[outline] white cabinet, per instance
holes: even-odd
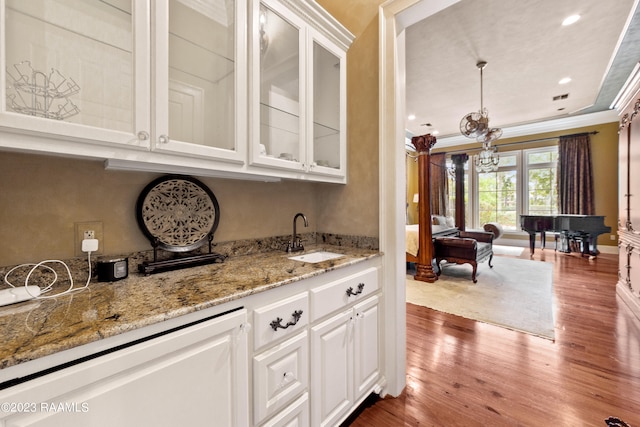
[[[315,426],[332,426],[340,422],[366,393],[371,391],[379,377],[378,318],[378,297],[374,296],[344,311],[311,328],[311,424]]]
[[[328,426],[339,425],[371,392],[376,391],[384,381],[381,371],[379,280],[379,269],[374,262],[364,262],[343,269],[339,269],[258,295],[247,301],[246,305],[253,313],[253,425],[297,425]],[[271,325],[281,325],[274,329]]]
[[[258,350],[265,345],[281,340],[301,330],[306,329],[309,317],[308,310],[308,294],[306,291],[282,299],[270,304],[258,307],[254,311],[253,317],[254,321],[254,350]]]
[[[149,134],[151,129],[150,64],[150,24],[148,7],[144,1],[54,0],[5,0],[0,3],[3,20],[0,94],[0,129],[21,133],[41,135],[58,140],[25,147],[44,152],[59,152],[67,154],[86,154],[90,149],[74,152],[73,140],[81,140],[83,144],[119,144],[135,149],[148,150],[150,146]],[[14,138],[2,133],[1,146],[12,146]],[[24,149],[23,142],[17,140],[15,148]]]
[[[628,78],[633,86],[623,88],[620,93],[629,93],[628,97],[625,101],[626,105],[620,110],[619,141],[618,149],[619,163],[619,207],[618,211],[619,265],[618,280],[616,288],[618,294],[636,316],[640,319],[640,235],[639,231],[640,227],[640,177],[636,170],[640,163],[640,116],[637,115],[640,111],[640,88],[635,79]]]
[[[261,426],[263,427],[308,427],[309,425],[308,392],[303,395],[293,403],[283,410],[277,415]]]
[[[307,2],[288,0],[253,0],[251,4],[251,22],[252,28],[251,59],[252,67],[250,99],[251,131],[250,164],[314,175],[322,175],[339,179],[346,177],[346,51],[350,42],[345,30],[342,39],[318,29],[318,17]]]
[[[249,425],[248,369],[247,358],[246,310],[241,310],[196,324],[95,358],[0,391],[0,401],[15,404],[16,412],[0,411],[0,418],[4,426],[144,426],[210,425],[241,426]]]
[[[254,420],[256,425],[271,416],[282,411],[289,402],[307,390],[309,384],[308,367],[308,333],[304,331],[293,338],[254,357],[253,369],[254,375]]]
[[[244,163],[247,143],[246,81],[247,77],[246,30],[246,2],[241,0],[210,3],[173,0],[160,0],[152,2],[153,20],[154,122],[151,148],[155,151]]]
[[[27,2],[6,0],[4,7],[6,30],[3,42],[7,51],[4,60],[7,67],[4,87],[7,96],[0,117],[0,125],[21,132],[27,131],[50,137],[75,137],[86,143],[115,143],[150,151],[244,163],[246,155],[246,3],[232,0],[211,6],[201,2],[121,0],[38,0]],[[75,144],[50,148],[78,155]],[[138,160],[159,161],[152,156],[139,156]]]
[[[39,0],[0,0],[2,28],[0,47],[0,148],[32,152],[105,159],[109,167],[152,171],[242,177],[310,179],[346,183],[346,51],[354,37],[316,3],[302,0],[256,1],[233,0],[222,2],[167,0]],[[249,18],[248,3],[253,13]]]

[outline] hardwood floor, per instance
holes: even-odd
[[[575,254],[562,254],[548,249],[543,252],[537,249],[533,259],[554,263],[554,277],[556,340],[552,341],[439,312],[407,303],[407,385],[400,397],[382,399],[366,409],[352,422],[352,426],[606,426],[605,419],[614,415],[634,427],[640,427],[640,323],[615,293],[618,264],[618,255],[602,254],[592,261]],[[526,249],[519,258],[530,259]]]

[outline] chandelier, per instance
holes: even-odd
[[[463,135],[469,138],[473,138],[482,144],[482,150],[479,154],[475,156],[475,165],[480,172],[488,172],[497,170],[499,162],[499,156],[497,153],[497,147],[490,145],[502,136],[502,129],[498,128],[491,128],[489,125],[489,118],[487,109],[483,105],[483,70],[488,63],[485,61],[479,61],[476,65],[480,72],[480,110],[465,115],[460,122],[460,130]]]

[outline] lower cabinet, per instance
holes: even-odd
[[[355,268],[340,270],[306,280],[288,289],[284,288],[269,296],[267,292],[255,304],[247,304],[253,314],[254,353],[253,360],[253,423],[257,426],[337,426],[381,383],[379,338],[380,306],[378,268],[368,263],[364,263]]]
[[[263,427],[309,427],[309,414],[308,393],[305,393],[293,403],[287,407],[266,423],[261,426]]]
[[[63,426],[129,426],[133,427],[146,426],[247,426],[250,422],[247,409],[249,405],[247,353],[246,310],[241,309],[89,360],[0,391],[0,402],[11,402],[0,414],[0,424],[7,427],[20,426],[56,427]]]
[[[110,351],[86,350],[91,356],[0,391],[0,427],[202,426],[335,426],[344,420],[362,401],[384,381],[380,371],[380,315],[378,267],[372,262],[359,264],[242,298],[243,308],[218,307],[212,314],[231,308],[227,313],[208,318],[206,313],[185,320],[172,323],[170,331],[159,332],[155,328],[137,330],[135,336],[125,336]]]
[[[254,420],[257,425],[263,420],[281,411],[287,403],[308,389],[308,335],[305,331],[283,343],[256,356],[253,363],[254,385]]]
[[[339,313],[311,328],[311,425],[316,426],[336,426],[342,418],[349,413],[360,398],[371,389],[379,378],[378,323],[378,297],[374,296],[365,301]]]

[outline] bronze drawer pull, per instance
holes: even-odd
[[[286,325],[282,325],[282,323],[281,323],[283,319],[279,317],[275,320],[270,323],[270,325],[274,331],[276,331],[280,328],[282,329],[286,329],[289,327],[297,324],[301,317],[303,312],[302,310],[297,310],[292,313],[293,321],[289,321]]]
[[[361,294],[365,285],[364,283],[359,283],[358,288],[359,289],[355,292],[354,293],[353,287],[349,287],[346,291],[347,296],[355,296]]]

